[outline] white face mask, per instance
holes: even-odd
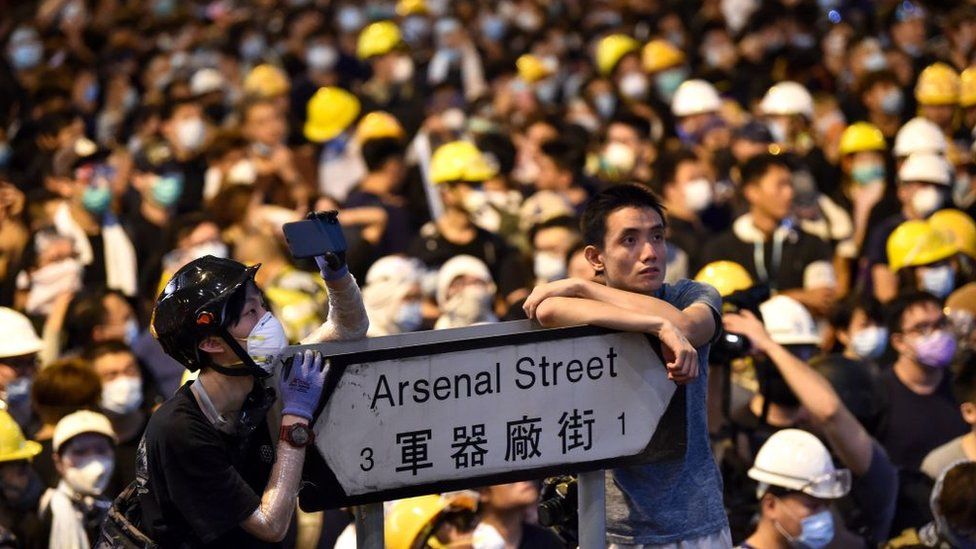
[[[955,280],[955,273],[951,266],[947,265],[933,267],[923,267],[921,270],[921,283],[922,289],[942,299],[948,296],[954,288]]]
[[[103,385],[101,400],[101,407],[106,410],[121,415],[127,414],[135,410],[142,404],[143,396],[142,380],[140,377],[120,376]]]
[[[442,308],[444,312],[455,320],[463,323],[472,324],[488,317],[491,311],[491,304],[492,296],[486,287],[479,285],[468,285],[448,299]]]
[[[306,62],[311,69],[319,71],[324,71],[331,70],[335,65],[338,59],[338,54],[334,48],[328,45],[321,44],[310,47],[306,52]]]
[[[190,151],[197,151],[202,147],[206,134],[206,127],[202,119],[195,117],[180,120],[176,127],[176,137],[180,146]]]
[[[925,217],[940,208],[943,202],[943,195],[934,187],[929,185],[915,191],[911,199],[911,203],[912,207],[918,215]]]
[[[540,281],[549,282],[561,279],[566,277],[567,268],[565,259],[563,255],[557,253],[546,251],[540,251],[535,253],[534,258],[534,273]]]
[[[704,178],[699,178],[688,182],[684,186],[683,191],[686,207],[695,212],[701,212],[712,204],[714,193],[712,182]]]
[[[267,311],[252,329],[247,339],[247,352],[254,362],[264,371],[271,373],[274,360],[284,347],[288,346],[288,339],[280,322],[271,312]]]
[[[635,100],[642,100],[646,98],[648,94],[650,85],[648,79],[644,74],[637,72],[630,72],[622,77],[619,86],[620,93],[625,97]]]
[[[415,67],[412,59],[406,56],[401,56],[396,61],[392,73],[393,80],[398,83],[404,83],[410,80],[413,76]]]
[[[885,349],[887,342],[888,334],[885,328],[877,326],[870,326],[861,330],[852,333],[850,346],[852,351],[859,357],[863,359],[875,359],[881,356]]]
[[[421,326],[423,322],[422,309],[420,301],[411,301],[402,304],[398,310],[394,322],[398,329],[402,332],[410,332],[418,330]]]
[[[114,469],[114,458],[110,456],[95,455],[85,460],[73,467],[66,467],[64,473],[64,479],[71,488],[84,495],[97,496],[103,493],[109,482]]]

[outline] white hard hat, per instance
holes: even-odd
[[[930,152],[944,155],[948,149],[948,144],[944,135],[938,126],[926,118],[920,117],[915,117],[904,124],[896,134],[893,150],[893,155],[901,157],[917,152]]]
[[[763,484],[799,491],[820,499],[837,499],[847,494],[850,488],[851,480],[850,470],[844,469],[836,469],[827,448],[816,436],[798,429],[783,429],[773,434],[760,449],[753,465],[748,472],[749,477]]]
[[[460,276],[465,275],[476,277],[484,281],[489,287],[490,293],[494,293],[495,289],[493,279],[487,266],[482,260],[470,255],[461,255],[453,258],[444,263],[439,270],[437,280],[436,300],[438,304],[444,304],[447,300],[447,292],[452,282]]]
[[[42,349],[42,343],[29,319],[21,313],[10,308],[0,306],[0,334],[4,334],[0,339],[0,357],[12,357],[36,353]]]
[[[911,153],[901,166],[898,172],[898,177],[901,182],[912,182],[916,181],[948,186],[951,182],[950,165],[944,157],[932,152]]]
[[[781,345],[790,345],[819,344],[821,339],[818,333],[816,325],[809,311],[801,304],[793,298],[780,294],[773,297],[761,304],[759,308],[764,321],[765,328],[773,341]]]
[[[213,92],[222,91],[225,86],[225,79],[223,75],[219,70],[212,68],[204,68],[195,72],[192,76],[189,83],[190,90],[192,95],[201,95]]]
[[[721,108],[721,100],[717,91],[712,84],[704,80],[693,79],[684,81],[677,89],[672,100],[671,107],[673,115],[680,117],[703,113],[716,111]]]
[[[52,442],[53,451],[57,453],[64,443],[74,437],[86,433],[94,433],[104,435],[115,443],[117,442],[117,437],[108,418],[100,413],[86,410],[82,410],[69,414],[60,420],[55,427]]]
[[[787,115],[802,114],[809,119],[813,119],[813,98],[807,89],[797,82],[785,81],[774,85],[768,90],[759,105],[760,111],[767,115]]]

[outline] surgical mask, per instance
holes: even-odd
[[[866,71],[871,72],[879,71],[887,68],[887,60],[883,53],[876,51],[864,58],[863,63],[863,67]]]
[[[134,319],[129,319],[126,323],[124,338],[124,342],[131,347],[140,333],[140,328],[138,322]]]
[[[925,336],[918,338],[913,346],[916,356],[917,361],[921,364],[930,368],[939,369],[947,367],[952,361],[954,357],[957,345],[956,341],[952,334],[946,330],[936,330]]]
[[[537,279],[547,282],[558,280],[565,278],[567,273],[567,268],[565,255],[549,251],[537,251],[534,256],[534,273]]]
[[[896,88],[892,88],[883,95],[880,102],[880,107],[885,114],[892,115],[897,115],[901,113],[904,106],[904,97],[901,91]]]
[[[203,145],[206,134],[206,127],[202,119],[195,117],[180,120],[176,127],[176,137],[180,146],[187,150],[195,152],[199,150]]]
[[[338,11],[337,22],[342,32],[350,33],[358,31],[364,24],[364,17],[360,9],[354,6],[346,5]]]
[[[11,52],[11,62],[16,70],[28,70],[37,67],[41,62],[43,55],[43,46],[37,42],[29,42],[16,45]]]
[[[111,192],[107,186],[87,186],[82,195],[82,203],[85,209],[91,213],[97,215],[103,214],[108,208],[112,197]]]
[[[670,104],[670,102],[679,86],[686,80],[688,75],[686,70],[682,67],[675,68],[660,72],[655,78],[655,84],[659,97]]]
[[[75,466],[65,468],[64,479],[71,488],[84,495],[97,496],[103,493],[109,482],[114,468],[114,459],[110,456],[94,455]]]
[[[418,330],[422,325],[423,322],[422,309],[420,301],[411,301],[406,303],[401,304],[397,312],[394,322],[400,332],[410,332]]]
[[[877,163],[855,165],[852,169],[851,178],[860,185],[866,185],[878,181],[883,181],[885,176],[885,169],[883,164]]]
[[[430,22],[425,16],[412,16],[405,19],[401,25],[401,30],[404,41],[408,44],[416,46],[421,45],[422,41],[430,35],[431,29]]]
[[[241,56],[245,61],[252,62],[261,58],[267,48],[266,40],[260,35],[251,35],[242,42],[240,46],[240,52]]]
[[[229,183],[238,184],[253,184],[257,177],[257,171],[252,161],[247,159],[243,159],[234,164],[228,171],[226,178]]]
[[[100,406],[106,410],[121,415],[131,413],[140,407],[143,401],[143,386],[141,377],[120,376],[103,385]]]
[[[713,187],[711,182],[704,178],[698,178],[686,183],[683,188],[684,199],[686,207],[692,211],[697,212],[701,212],[711,205],[714,195]]]
[[[881,356],[886,348],[888,335],[887,329],[877,326],[870,326],[861,330],[852,333],[850,346],[852,351],[859,357],[867,360],[875,359]]]
[[[820,549],[828,545],[834,536],[834,527],[833,518],[829,510],[826,509],[822,511],[804,518],[800,521],[801,527],[801,531],[800,535],[795,537],[790,535],[776,522],[777,529],[793,546],[814,549]]]
[[[247,339],[247,352],[258,367],[270,374],[272,370],[274,360],[288,344],[288,339],[280,322],[271,311],[267,311],[252,329]]]
[[[921,267],[921,288],[941,299],[943,299],[948,296],[954,288],[955,280],[955,273],[951,266],[947,265],[942,265],[935,267]]]
[[[616,97],[611,93],[606,92],[593,97],[594,105],[598,115],[603,119],[606,120],[613,116],[616,109]]]
[[[782,144],[786,143],[788,139],[788,131],[786,123],[778,120],[771,120],[767,122],[767,126],[773,138],[774,142]]]
[[[401,56],[396,61],[392,70],[392,77],[395,83],[404,83],[410,81],[414,74],[415,67],[412,58],[405,56]]]
[[[916,213],[922,217],[926,217],[941,207],[944,199],[942,193],[933,186],[925,186],[914,193],[911,199],[911,204]]]
[[[486,317],[490,312],[492,296],[486,287],[481,285],[468,285],[448,299],[442,308],[444,313],[456,320],[469,324],[474,323]]]
[[[634,100],[642,100],[646,98],[649,88],[649,83],[647,78],[644,74],[637,72],[630,72],[622,77],[619,85],[620,93],[625,97]]]
[[[601,170],[607,175],[614,176],[619,175],[621,176],[629,174],[635,165],[637,156],[634,150],[628,146],[618,142],[610,142],[604,149],[600,157],[600,162]]]
[[[152,187],[151,192],[153,200],[162,207],[170,207],[176,204],[182,194],[183,186],[182,178],[177,175],[168,175],[157,178]]]
[[[309,47],[305,55],[306,62],[311,69],[319,71],[325,71],[330,70],[335,66],[338,59],[338,54],[335,48],[327,45],[320,44]]]
[[[482,19],[481,24],[481,31],[484,36],[490,40],[498,42],[503,39],[505,34],[507,25],[506,26],[505,20],[497,16],[489,15]]]
[[[28,377],[18,377],[7,384],[5,390],[5,403],[8,411],[14,419],[22,428],[26,429],[31,418],[31,412],[30,395],[32,384],[32,378]]]

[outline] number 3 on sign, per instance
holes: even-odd
[[[365,447],[360,454],[363,461],[360,465],[360,468],[364,471],[370,471],[374,466],[373,453],[373,449],[370,447]]]
[[[621,435],[625,435],[625,413],[623,412],[616,418],[620,420],[621,426]]]

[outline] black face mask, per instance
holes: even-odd
[[[39,475],[31,468],[28,474],[29,476],[27,485],[17,493],[13,499],[9,499],[6,493],[3,494],[2,501],[5,506],[13,510],[23,512],[36,510],[37,504],[44,487]]]

